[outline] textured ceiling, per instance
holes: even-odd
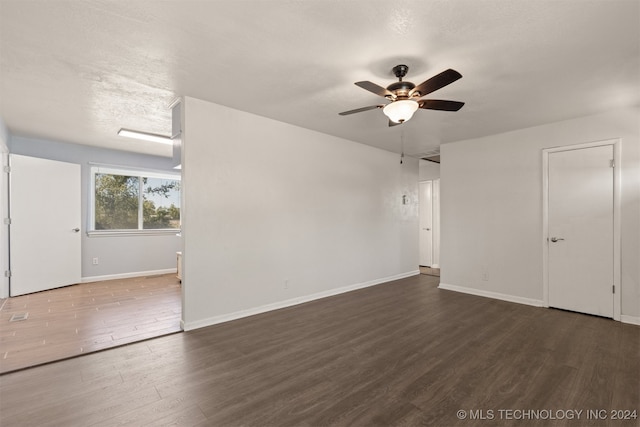
[[[178,1],[98,1],[0,0],[0,114],[13,134],[169,156],[171,148],[117,137],[116,132],[122,127],[163,134],[170,134],[169,104],[178,96],[191,96],[399,153],[402,132],[407,154],[426,152],[444,143],[567,119],[615,108],[640,105],[640,0],[486,0],[350,1],[346,0]],[[389,128],[381,109],[340,117],[338,112],[379,103],[384,100],[352,84],[365,79],[386,86],[395,80],[390,69],[401,62],[411,67],[406,79],[417,84],[450,67],[465,77],[428,97],[463,101],[467,104],[457,113],[421,110],[405,125]]]

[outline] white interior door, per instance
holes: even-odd
[[[432,181],[419,182],[419,225],[420,229],[419,240],[419,262],[421,266],[432,266],[433,262],[433,203],[433,188]]]
[[[10,159],[11,170],[10,177],[10,207],[10,295],[15,296],[78,283],[81,278],[81,178],[80,165],[11,154]]]
[[[435,268],[439,268],[440,264],[439,262],[440,244],[440,178],[433,181],[432,192],[432,263],[431,267]]]
[[[613,318],[614,306],[613,292],[614,276],[614,172],[611,163],[614,158],[613,146],[607,145],[548,153],[548,293],[549,306]]]

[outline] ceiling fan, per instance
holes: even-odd
[[[464,102],[428,99],[418,99],[448,85],[461,78],[461,74],[453,69],[449,69],[425,81],[418,86],[408,81],[402,81],[408,71],[409,67],[405,65],[396,65],[392,70],[399,81],[391,84],[385,88],[369,81],[356,82],[355,85],[392,101],[386,105],[382,104],[364,107],[339,113],[339,115],[347,115],[375,109],[382,108],[384,113],[389,119],[389,126],[396,126],[409,120],[417,109],[429,109],[447,111],[457,111],[463,106]]]

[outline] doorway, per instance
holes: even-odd
[[[435,179],[426,181],[419,182],[419,263],[421,270],[428,267],[431,271],[426,274],[437,273],[439,276],[440,232],[440,179]]]
[[[3,349],[0,355],[0,374],[15,370],[150,338],[181,331],[181,285],[175,273],[167,274],[172,269],[148,271],[149,275],[130,277],[127,273],[106,281],[106,276],[95,276],[95,282],[81,277],[81,237],[83,233],[81,185],[82,177],[80,164],[57,161],[14,154],[5,157],[11,163],[3,175],[5,185],[2,189],[2,208],[11,210],[5,221],[6,240],[2,241],[2,249],[8,254],[6,275],[9,281],[3,289],[0,301],[0,336],[3,342]]]
[[[619,160],[620,140],[611,140],[543,150],[544,208],[543,224],[544,280],[543,299],[546,306],[606,317],[620,320],[620,234],[619,227],[620,197],[620,172],[616,164]]]

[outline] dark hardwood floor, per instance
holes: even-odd
[[[1,426],[49,425],[80,426],[100,425],[299,426],[350,425],[367,426],[406,425],[457,426],[639,426],[639,420],[613,420],[610,410],[640,410],[640,327],[586,315],[521,305],[437,289],[438,277],[421,275],[215,326],[147,341],[0,376],[0,422]],[[587,419],[587,411],[606,410],[606,419]],[[526,420],[536,414],[548,419]]]

